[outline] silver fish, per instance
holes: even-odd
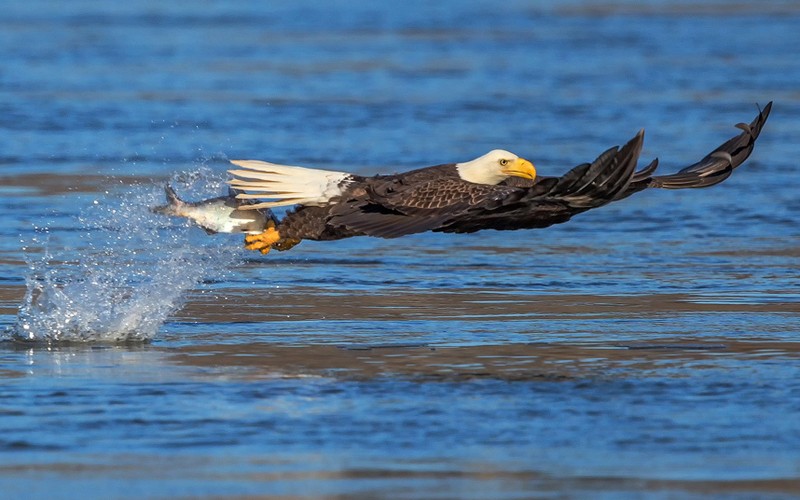
[[[209,234],[222,233],[240,233],[257,234],[263,232],[269,220],[276,224],[277,220],[270,210],[241,210],[242,201],[235,199],[236,193],[232,191],[228,196],[217,197],[196,202],[188,202],[180,199],[175,191],[171,186],[167,185],[165,189],[167,205],[154,207],[150,210],[155,213],[178,217],[184,217],[193,221]]]

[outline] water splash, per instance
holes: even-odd
[[[187,222],[152,214],[148,208],[163,203],[163,190],[161,185],[125,186],[95,200],[79,215],[79,236],[58,234],[58,229],[40,228],[25,249],[30,271],[26,279],[27,290],[16,321],[7,333],[14,339],[37,342],[115,342],[146,341],[152,339],[169,316],[183,305],[184,293],[202,280],[219,279],[236,260],[240,252],[227,235],[211,238]],[[177,174],[169,181],[180,190],[198,198],[219,195],[223,190],[223,181],[207,169]]]

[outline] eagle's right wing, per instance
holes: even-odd
[[[591,163],[578,165],[562,176],[539,179],[533,186],[523,189],[524,196],[515,195],[502,200],[493,199],[482,206],[477,206],[462,217],[434,230],[438,231],[462,233],[488,229],[507,230],[545,227],[567,221],[574,215],[610,203],[626,190],[632,180],[642,146],[644,133],[640,131],[637,135],[621,148],[613,147],[604,152]]]
[[[721,182],[728,178],[736,168],[743,164],[753,151],[755,144],[771,112],[772,102],[769,102],[759,113],[750,124],[740,123],[736,125],[742,132],[722,144],[698,162],[682,169],[678,173],[661,176],[652,176],[652,172],[636,173],[629,187],[618,199],[622,199],[634,193],[650,187],[669,189],[699,188],[712,186]]]

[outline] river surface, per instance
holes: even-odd
[[[4,1],[0,21],[0,346],[0,490],[4,498],[640,498],[790,498],[800,493],[800,13],[797,2],[523,1],[343,1]],[[531,159],[544,175],[556,175],[647,129],[643,160],[659,156],[664,173],[692,164],[735,133],[772,99],[774,109],[750,160],[726,182],[709,190],[648,191],[545,230],[312,242],[265,256],[243,250],[241,235],[208,235],[186,221],[151,214],[167,182],[191,200],[223,194],[228,158],[252,158],[371,174],[470,159],[496,147]]]

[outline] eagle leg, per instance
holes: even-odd
[[[275,249],[282,252],[290,249],[298,244],[303,240],[296,238],[282,238],[273,245]]]
[[[281,240],[281,237],[273,221],[268,221],[266,228],[262,233],[247,235],[245,237],[245,249],[250,250],[259,251],[263,254],[268,254],[272,246]]]

